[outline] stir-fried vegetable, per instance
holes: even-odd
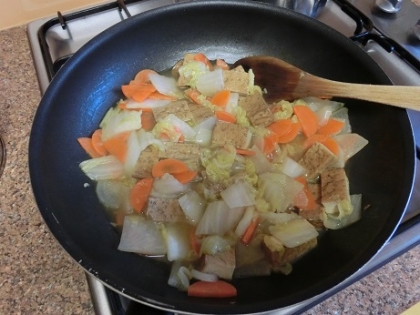
[[[361,136],[352,132],[347,109],[342,103],[311,97],[290,102],[285,101],[269,104],[265,103],[263,89],[255,85],[252,69],[247,72],[241,67],[232,69],[221,58],[212,63],[203,53],[188,54],[174,66],[171,76],[160,74],[151,69],[143,69],[129,82],[121,87],[123,99],[108,111],[98,128],[90,136],[77,139],[90,158],[80,163],[81,170],[92,180],[97,182],[96,191],[99,200],[119,220],[115,225],[123,224],[119,250],[150,256],[165,256],[172,265],[168,284],[197,297],[226,298],[236,296],[236,289],[228,282],[232,277],[261,276],[275,272],[287,275],[292,271],[292,263],[317,246],[319,230],[341,229],[356,222],[362,217],[361,193],[351,195],[348,180],[344,169],[346,162],[369,142]]]

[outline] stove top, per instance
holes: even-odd
[[[411,0],[403,1],[400,10],[394,13],[387,13],[379,9],[375,0],[329,0],[317,19],[349,37],[377,62],[396,85],[420,85],[420,39],[415,36],[420,26],[420,7]],[[59,11],[57,16],[37,20],[30,23],[27,30],[41,92],[44,93],[49,83],[60,68],[76,51],[92,38],[109,27],[134,15],[160,6],[184,2],[189,0],[119,0],[63,15]],[[270,313],[272,315],[299,314],[317,304],[375,270],[414,246],[420,243],[420,168],[416,168],[416,176],[413,192],[405,215],[394,236],[371,261],[344,282],[324,293],[311,299]],[[170,314],[163,311],[150,309],[146,306],[135,303],[109,289],[93,276],[86,273],[96,313],[105,315],[126,314]],[[412,124],[418,151],[420,151],[420,113],[408,110]],[[257,0],[265,3],[271,1]]]

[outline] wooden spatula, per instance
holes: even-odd
[[[265,98],[267,102],[273,102],[281,100],[293,100],[309,96],[328,97],[342,97],[363,100],[415,110],[420,110],[420,86],[409,86],[375,85],[347,83],[334,81],[312,75],[280,59],[268,56],[252,56],[238,60],[233,66],[243,65],[245,69],[251,68],[255,75],[255,83],[267,91]]]

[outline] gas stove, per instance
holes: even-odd
[[[381,6],[388,7],[397,1],[352,0],[329,0],[316,19],[332,27],[351,39],[379,64],[395,85],[420,85],[420,40],[419,36],[420,20],[420,7],[410,0],[398,1],[398,5],[402,4],[400,8],[386,12]],[[65,62],[81,47],[92,38],[109,27],[142,12],[162,6],[184,2],[189,0],[118,0],[89,8],[65,14],[58,12],[57,16],[37,20],[28,24],[27,31],[40,87],[42,95],[47,88],[49,83]],[[330,290],[303,302],[271,312],[270,315],[280,315],[299,314],[319,303],[372,272],[420,243],[420,168],[416,166],[416,176],[413,192],[405,216],[390,241],[368,263],[349,278]],[[144,314],[171,314],[136,303],[106,287],[91,274],[86,273],[95,313],[103,315]],[[420,112],[410,111],[408,113],[412,123],[418,152],[420,152]],[[285,1],[276,1],[280,4]]]

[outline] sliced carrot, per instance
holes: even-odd
[[[329,137],[328,135],[324,135],[316,133],[316,134],[313,135],[309,137],[304,140],[303,145],[306,148],[308,148],[317,142],[322,143]]]
[[[299,208],[303,210],[314,210],[316,207],[316,203],[315,198],[311,192],[309,190],[306,178],[303,176],[299,176],[294,179],[304,185],[304,187],[302,191],[303,194],[305,194],[307,200],[306,204],[299,204],[298,200],[300,199],[297,195],[295,198],[293,204]]]
[[[291,130],[292,126],[293,123],[291,119],[280,119],[270,124],[267,128],[268,129],[273,132],[277,134],[278,136],[282,136],[286,134]]]
[[[269,154],[273,152],[275,150],[278,137],[276,134],[272,133],[270,133],[270,134],[264,137],[264,146],[263,150],[265,154]]]
[[[300,124],[298,123],[293,123],[290,131],[286,134],[277,138],[277,142],[283,144],[291,142],[294,138],[295,139],[299,132],[301,128]]]
[[[223,90],[214,94],[214,95],[210,100],[212,104],[219,106],[226,106],[228,103],[231,93],[229,90]]]
[[[188,291],[188,296],[196,297],[211,298],[226,298],[233,297],[237,296],[237,289],[231,284],[225,281],[219,280],[213,282],[199,281],[194,283],[189,286]]]
[[[156,125],[156,121],[152,112],[146,111],[142,111],[141,116],[141,124],[143,129],[147,131],[151,131],[154,127]]]
[[[102,156],[106,155],[107,153],[107,152],[103,145],[102,138],[102,129],[96,129],[92,135],[92,144],[95,150]]]
[[[81,146],[86,152],[90,157],[95,158],[101,157],[102,155],[96,151],[92,144],[92,139],[88,137],[79,137],[77,140]]]
[[[219,120],[231,123],[236,123],[236,117],[233,115],[225,111],[221,110],[217,111],[216,110],[215,114],[218,120]]]
[[[132,85],[122,85],[121,88],[122,92],[126,98],[131,98],[131,97],[136,91],[136,87]]]
[[[246,230],[244,234],[241,238],[241,242],[246,245],[250,242],[258,226],[260,219],[258,215],[253,217],[250,224]]]
[[[207,56],[202,53],[196,53],[194,56],[194,60],[204,63],[209,69],[209,70],[213,70],[213,66],[207,57]]]
[[[130,192],[130,203],[136,213],[142,213],[143,209],[147,202],[150,194],[152,190],[154,179],[152,178],[144,178],[140,180],[132,187],[132,188]]]
[[[127,109],[127,104],[125,102],[121,102],[117,104],[118,108],[126,110],[124,109]]]
[[[311,136],[317,132],[318,126],[318,119],[316,115],[308,106],[302,105],[295,105],[293,108],[294,112],[298,119],[300,123],[302,128],[303,134],[307,137]]]
[[[329,137],[324,141],[321,143],[325,146],[333,153],[337,156],[339,155],[340,149],[339,145],[335,139],[330,137]]]
[[[236,153],[240,155],[249,156],[255,155],[255,151],[246,149],[240,149],[236,148]]]
[[[178,174],[173,174],[173,175],[180,183],[185,184],[193,180],[197,175],[198,174],[197,171],[193,171],[189,170]]]
[[[182,161],[181,160],[168,158],[169,159],[163,159],[157,162],[152,169],[152,176],[156,178],[157,177],[161,177],[166,173],[174,175],[174,174],[178,174],[189,171],[189,169],[187,165]]]
[[[175,99],[177,98],[173,97],[159,93],[158,91],[154,91],[156,92],[152,92],[148,97],[148,98],[158,100],[177,100]]]
[[[153,73],[153,74],[157,74],[157,72],[153,70],[149,69],[144,69],[140,71],[135,75],[134,81],[141,83],[145,83],[150,82],[149,75]]]
[[[197,104],[201,104],[199,97],[202,94],[198,91],[190,88],[185,91],[185,93],[193,102]]]
[[[228,64],[222,59],[216,59],[216,66],[222,69],[223,70],[229,70],[230,68]]]
[[[124,163],[124,162],[126,158],[128,148],[127,141],[128,138],[130,133],[128,132],[122,132],[104,141],[103,142],[103,146],[106,150],[108,152],[113,155],[119,160]]]
[[[329,119],[327,123],[319,128],[317,132],[319,134],[328,135],[330,136],[338,134],[342,129],[344,126],[344,121],[336,119]]]
[[[142,102],[148,98],[152,93],[156,91],[156,89],[153,85],[149,83],[150,84],[145,84],[137,86],[135,87],[137,88],[135,91],[131,96],[132,99],[138,102]]]

